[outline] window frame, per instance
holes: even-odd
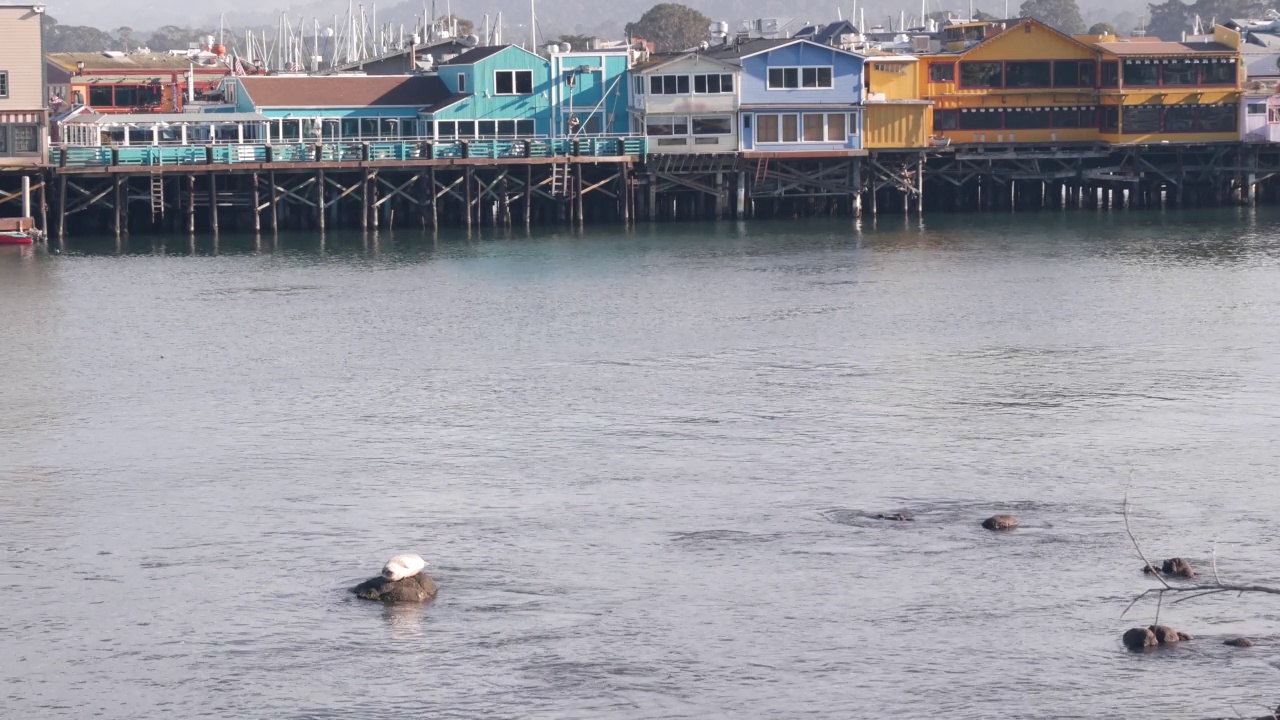
[[[734,134],[734,116],[725,114],[718,114],[714,115],[694,115],[690,117],[690,125],[689,123],[690,134],[696,137],[719,137],[730,136]],[[696,124],[700,122],[717,121],[724,121],[724,132],[699,132]]]
[[[690,115],[672,115],[662,114],[646,116],[644,122],[644,132],[646,137],[668,138],[673,137],[689,137],[691,128]],[[668,133],[650,133],[651,124],[663,124],[655,122],[660,120],[668,120],[665,124],[670,126],[672,131]],[[681,127],[685,128],[683,132],[678,131]]]
[[[0,70],[0,99],[8,99],[10,96],[10,89],[9,85],[10,73],[6,70]]]
[[[457,83],[458,91],[460,94],[468,92],[467,85],[467,74],[463,72],[459,72],[457,75]]]
[[[766,75],[766,91],[786,90],[824,91],[835,89],[834,76],[834,65],[797,65],[793,66],[770,66]],[[806,71],[813,71],[815,84],[822,79],[820,71],[827,71],[827,85],[816,84],[812,86],[805,86],[805,77]],[[782,79],[782,85],[777,85],[774,81],[776,71]],[[794,76],[795,86],[788,85],[792,73]]]
[[[692,95],[692,83],[688,74],[669,74],[655,74],[649,76],[650,85],[648,94],[652,96],[657,95],[671,96]],[[673,89],[671,92],[667,90],[668,79]],[[654,89],[656,84],[658,90]]]
[[[9,155],[17,157],[32,157],[41,155],[41,125],[33,123],[16,123],[8,126],[7,131],[9,136],[8,141]],[[30,150],[21,150],[17,148],[17,131],[21,129],[30,129],[32,146]]]
[[[1016,61],[1005,61],[1002,73],[1005,89],[1024,90],[1035,90],[1050,89],[1054,87],[1054,81],[1053,62],[1048,60],[1018,60]],[[1045,84],[1023,85],[1010,85],[1010,72],[1011,66],[1034,66],[1038,71],[1041,67],[1046,71],[1045,78]]]
[[[692,95],[716,95],[733,94],[735,91],[732,73],[698,73],[692,75]],[[717,78],[716,83],[719,89],[710,91],[711,81],[713,77]],[[703,90],[698,90],[699,79],[702,81]]]
[[[493,73],[494,82],[493,87],[494,95],[506,97],[515,96],[528,96],[534,94],[533,69],[495,69]],[[510,91],[506,92],[499,90],[499,76],[509,77]],[[521,91],[520,79],[527,76],[529,90],[525,92]]]
[[[928,82],[933,83],[956,83],[956,61],[949,62],[933,62],[929,63],[929,69]],[[935,79],[934,74],[934,70],[948,70],[949,77],[942,79]]]
[[[1005,81],[1004,63],[1001,61],[961,61],[957,63],[958,67],[957,76],[957,84],[960,89],[979,89],[984,90],[1003,89]],[[997,83],[991,84],[974,85],[965,81],[965,70],[966,66],[975,66],[982,65],[995,66],[999,68],[999,79]]]

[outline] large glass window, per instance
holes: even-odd
[[[767,143],[774,143],[779,141],[780,137],[780,119],[778,115],[756,115],[756,125],[755,138],[758,142]]]
[[[497,70],[495,74],[495,95],[527,95],[533,93],[533,75],[532,70]]]
[[[666,95],[689,94],[690,90],[689,76],[685,75],[659,75],[650,77],[650,94],[657,95]]]
[[[37,125],[14,125],[12,128],[12,152],[16,154],[35,154],[39,152],[39,133]]]
[[[1206,132],[1235,132],[1237,128],[1237,108],[1233,105],[1207,105],[1198,107],[1199,130]]]
[[[1082,111],[1076,108],[1055,108],[1051,110],[1052,119],[1052,123],[1055,128],[1072,128],[1087,127],[1088,125],[1082,116],[1086,111]]]
[[[151,85],[149,86],[140,86],[138,89],[138,95],[139,105],[143,107],[154,107],[161,104],[163,95],[160,85]]]
[[[733,76],[730,74],[705,74],[693,76],[693,89],[695,94],[708,94],[733,93]]]
[[[9,75],[7,71],[0,71],[0,98],[5,98],[9,97]]]
[[[689,135],[689,120],[687,116],[651,116],[646,118],[646,134],[651,136]]]
[[[954,82],[955,78],[955,67],[954,63],[933,63],[929,65],[929,81],[937,83],[946,82]]]
[[[496,121],[490,120],[482,120],[478,122],[478,137],[492,137],[497,134],[497,125]]]
[[[471,138],[475,136],[476,130],[476,121],[458,121],[458,136],[461,138]]]
[[[1183,61],[1168,62],[1161,65],[1162,84],[1167,86],[1190,85],[1195,85],[1197,80],[1197,66],[1191,62]]]
[[[1160,132],[1161,108],[1148,106],[1127,106],[1123,108],[1121,121],[1124,134],[1141,134],[1156,133]]]
[[[799,141],[798,132],[798,125],[799,123],[798,116],[793,114],[782,115],[782,142],[790,142],[794,143]]]
[[[1010,129],[1045,129],[1050,127],[1051,113],[1048,109],[1009,109],[1004,112],[1005,128]]]
[[[115,86],[115,106],[120,107],[134,107],[138,106],[138,86],[122,86]]]
[[[805,114],[803,117],[803,138],[805,142],[822,142],[825,138],[825,119],[823,114]]]
[[[1124,66],[1123,73],[1123,81],[1126,86],[1154,86],[1159,84],[1159,65],[1151,64],[1142,64],[1129,60]],[[1126,119],[1126,132],[1128,132],[1127,121]]]
[[[802,69],[802,86],[806,88],[829,88],[833,87],[833,79],[832,68],[828,67],[808,67]]]
[[[436,123],[437,137],[450,139],[456,137],[457,135],[456,121],[439,121]]]
[[[960,62],[960,85],[964,88],[999,88],[1003,86],[1003,68],[1000,62]]]
[[[1001,113],[997,111],[986,112],[979,111],[961,112],[959,116],[959,130],[990,130],[1001,129],[1002,125]]]
[[[535,121],[531,119],[516,120],[516,127],[517,135],[524,137],[535,135]]]
[[[1093,61],[1055,61],[1053,68],[1053,83],[1055,87],[1093,87],[1095,83],[1095,66]]]
[[[516,135],[516,121],[512,120],[502,120],[497,122],[497,134],[502,137],[512,137]]]
[[[732,118],[729,116],[696,116],[692,118],[692,129],[694,135],[727,135],[732,134]]]
[[[1163,117],[1162,131],[1168,133],[1187,133],[1194,132],[1195,127],[1196,111],[1195,106],[1170,106],[1164,108]]]
[[[845,142],[847,138],[847,116],[843,113],[833,113],[826,116],[827,120],[826,124],[827,136],[827,141],[840,142]]]
[[[1009,88],[1047,88],[1052,86],[1051,63],[1047,61],[1035,61],[1033,62],[1007,62],[1005,69],[1005,86]]]
[[[1111,61],[1101,63],[1100,84],[1103,87],[1118,87],[1119,83],[1119,67],[1118,62]]]
[[[767,85],[768,89],[791,89],[800,87],[800,79],[799,68],[769,68],[768,81]]]
[[[1101,131],[1105,132],[1114,133],[1119,132],[1119,108],[1115,107],[1102,107],[1100,114],[1100,121],[1099,126]]]
[[[345,118],[341,120],[341,137],[348,139],[355,139],[359,138],[359,120],[352,118]]]
[[[1235,85],[1237,76],[1237,69],[1234,61],[1219,62],[1215,59],[1198,66],[1202,69],[1200,84],[1209,85]]]
[[[1248,115],[1265,115],[1267,111],[1267,104],[1264,102],[1250,102],[1246,104],[1246,111]]]
[[[941,131],[956,130],[958,127],[958,118],[959,112],[955,110],[935,110],[934,114],[933,125],[934,131]]]
[[[113,95],[111,86],[89,86],[89,106],[109,107],[114,105]]]

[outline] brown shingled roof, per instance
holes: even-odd
[[[1139,42],[1113,42],[1097,43],[1096,47],[1118,56],[1151,55],[1181,55],[1201,53],[1235,53],[1233,49],[1228,46],[1217,43],[1185,43],[1166,41],[1143,41]]]
[[[295,76],[241,77],[240,81],[256,107],[330,107],[425,106],[432,105],[451,94],[439,77],[419,76]]]

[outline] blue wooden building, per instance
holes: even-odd
[[[550,72],[555,81],[553,92],[554,105],[559,109],[552,117],[553,133],[563,136],[627,135],[632,130],[627,109],[630,90],[630,54],[626,49],[554,52],[549,57]]]
[[[854,150],[862,148],[862,124],[864,59],[861,55],[802,39],[749,39],[739,42],[729,39],[726,45],[707,49],[704,54],[711,58],[739,65],[743,69],[738,77],[739,108],[738,121],[741,147],[743,151],[795,152]]]
[[[449,95],[432,103],[423,103],[424,135],[440,139],[455,139],[546,136],[552,134],[552,86],[550,65],[547,59],[512,45],[476,47],[437,66],[435,75],[449,91]]]

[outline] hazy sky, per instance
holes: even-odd
[[[232,27],[273,23],[280,9],[291,8],[291,15],[327,18],[346,11],[347,0],[166,0],[50,0],[49,12],[62,23],[111,29],[124,25],[143,31],[167,24],[186,26],[216,25],[222,13]],[[538,0],[540,26],[545,33],[570,32],[590,32],[608,18],[607,27],[619,28],[661,0]],[[713,18],[734,22],[751,17],[794,17],[815,22],[835,20],[838,6],[847,15],[852,8],[853,0],[684,0]],[[434,0],[441,15],[449,3],[458,15],[479,21],[484,14],[505,11],[507,27],[527,22],[529,0]],[[1116,13],[1127,10],[1135,15],[1146,12],[1146,0],[1078,0],[1086,22],[1111,19]],[[900,10],[918,15],[921,0],[863,0],[869,24],[882,23],[890,13],[896,18]],[[973,0],[971,6],[1001,15],[1007,5],[1011,15],[1017,15],[1020,0]],[[930,12],[943,8],[967,12],[970,0],[926,0]],[[404,4],[406,0],[363,0],[367,11],[376,3],[381,11]],[[599,6],[601,13],[582,12],[583,7]],[[423,0],[412,0],[416,9]]]

